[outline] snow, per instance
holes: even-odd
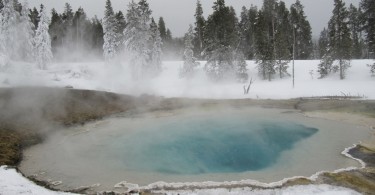
[[[60,195],[72,195],[71,193],[57,192],[49,190],[37,185],[34,183],[25,178],[13,168],[8,168],[5,166],[1,166],[0,169],[0,195],[14,195],[18,194],[41,195],[53,195],[51,194]]]
[[[196,190],[187,190],[165,191],[157,191],[163,193],[172,195],[176,194],[185,195],[204,195],[211,195],[209,194],[217,195],[221,195],[228,194],[235,195],[254,194],[258,195],[277,194],[294,195],[303,194],[308,195],[312,194],[325,195],[356,195],[360,193],[351,190],[346,188],[327,185],[323,185],[317,185],[295,186],[279,189],[271,189],[261,190],[249,188],[248,187],[242,188],[225,189],[225,188],[208,189]],[[72,193],[58,192],[49,190],[39,186],[25,178],[13,168],[8,168],[5,166],[0,166],[0,194],[13,195],[19,194],[52,195],[72,195]]]
[[[26,71],[24,67],[31,67],[34,65],[20,62],[10,62],[10,68],[5,72],[0,72],[0,87],[29,86],[41,86],[62,87],[71,86],[78,89],[86,89],[107,91],[126,94],[135,95],[147,94],[168,97],[212,98],[217,99],[238,99],[242,98],[265,99],[284,99],[304,97],[329,96],[340,96],[344,95],[363,96],[367,99],[375,99],[375,91],[373,88],[375,81],[375,77],[371,76],[370,69],[366,64],[373,64],[373,60],[352,60],[352,66],[348,71],[346,80],[340,80],[338,74],[333,74],[323,79],[318,79],[319,75],[317,71],[318,60],[312,60],[308,61],[295,61],[295,88],[292,87],[292,77],[279,78],[275,78],[271,81],[261,79],[258,75],[256,65],[254,61],[247,61],[248,66],[249,78],[253,78],[254,83],[252,84],[248,95],[243,95],[243,86],[248,84],[231,81],[213,82],[206,75],[203,69],[205,61],[201,63],[192,79],[179,77],[180,70],[183,65],[183,61],[167,61],[163,62],[163,71],[158,77],[135,81],[130,76],[131,69],[124,64],[119,63],[107,64],[103,62],[77,63],[55,63],[50,65],[48,70],[37,70],[36,68]],[[288,71],[291,73],[292,62],[290,62]],[[312,76],[309,71],[313,71]],[[5,80],[9,81],[4,83]]]
[[[360,194],[352,190],[344,189],[346,188],[332,186],[328,185],[307,185],[305,186],[294,186],[281,189],[277,189],[255,190],[250,188],[246,188],[224,189],[225,188],[214,189],[194,190],[190,191],[186,190],[174,191],[163,192],[168,195],[178,195],[176,194],[183,195],[243,195],[247,194],[266,195],[271,194],[294,195],[300,194],[309,195],[355,195]]]

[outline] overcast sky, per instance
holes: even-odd
[[[187,31],[189,24],[194,24],[194,16],[196,5],[196,0],[148,0],[150,7],[153,11],[152,17],[156,18],[163,17],[167,26],[171,31],[173,36],[178,37],[183,35]],[[318,37],[321,31],[327,24],[333,8],[333,0],[301,0],[301,2],[304,6],[307,17],[311,24],[314,37]],[[75,11],[81,6],[90,17],[96,15],[100,18],[103,18],[105,4],[105,0],[34,0],[29,0],[30,7],[38,6],[43,3],[48,9],[55,8],[60,13],[62,12],[66,2],[70,3]],[[239,16],[242,6],[249,8],[251,4],[261,7],[263,0],[226,0],[226,4],[234,7],[237,12],[237,16]],[[112,5],[115,11],[119,11],[120,10],[126,13],[128,3],[132,0],[112,0]],[[212,7],[214,0],[201,0],[203,7],[204,15],[207,17],[212,11]],[[348,7],[351,3],[357,7],[359,3],[359,0],[344,0],[344,1]],[[284,0],[288,8],[289,6],[297,0]]]

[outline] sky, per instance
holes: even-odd
[[[148,0],[150,7],[153,12],[152,16],[155,18],[163,17],[166,24],[166,27],[170,29],[174,37],[181,37],[187,31],[189,24],[194,24],[194,16],[196,5],[196,0]],[[313,37],[317,38],[324,27],[326,27],[329,19],[330,19],[333,8],[333,0],[300,0],[304,6],[307,17],[312,27]],[[39,7],[40,4],[44,4],[49,9],[55,8],[60,14],[63,10],[66,2],[70,3],[75,11],[80,7],[84,9],[88,16],[92,17],[96,15],[100,18],[103,18],[106,0],[28,0],[30,7]],[[261,7],[263,0],[226,0],[226,4],[232,6],[236,9],[237,15],[239,17],[243,5],[249,8],[252,4]],[[111,0],[114,10],[126,12],[128,3],[132,0]],[[205,17],[212,13],[212,7],[214,0],[201,0]],[[357,7],[360,1],[360,0],[343,0],[348,7],[351,3]],[[288,8],[297,0],[284,0]]]

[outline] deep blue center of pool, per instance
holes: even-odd
[[[149,124],[143,129],[136,133],[115,138],[110,146],[112,152],[109,153],[112,157],[121,161],[128,170],[136,171],[155,172],[170,174],[194,174],[217,173],[235,173],[260,170],[271,166],[275,164],[283,151],[292,149],[296,142],[309,137],[319,130],[294,123],[281,121],[250,120],[246,118],[230,118],[226,117],[218,118],[209,118],[182,119],[174,122],[167,121],[155,122],[155,124]]]

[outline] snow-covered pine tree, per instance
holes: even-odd
[[[150,25],[149,26],[150,20],[151,10],[149,10],[148,4],[145,0],[141,0],[137,5],[133,0],[128,4],[127,17],[127,25],[124,31],[124,46],[126,50],[130,56],[130,63],[132,71],[132,75],[134,79],[143,79],[141,78],[150,75],[145,75],[145,70],[147,70],[149,65],[150,59],[150,54],[149,41],[151,36],[149,31]]]
[[[34,45],[33,41],[34,37],[34,33],[33,29],[35,28],[33,23],[32,23],[30,18],[28,14],[29,14],[29,10],[28,3],[26,0],[22,6],[22,8],[20,18],[20,20],[18,24],[17,33],[18,44],[17,46],[19,54],[19,57],[24,60],[31,60],[34,58],[33,53]]]
[[[194,50],[193,52],[194,47],[193,42],[194,38],[194,34],[193,27],[194,26],[190,25],[188,31],[185,35],[185,42],[184,59],[184,63],[181,69],[180,70],[180,77],[192,78],[190,77],[192,77],[194,73],[194,69],[198,66],[198,62],[196,62],[196,58],[194,56]]]
[[[119,40],[120,34],[118,34],[116,18],[115,14],[112,7],[111,2],[112,1],[108,0],[106,2],[106,7],[103,20],[103,24],[104,40],[103,48],[105,60],[108,61],[114,58],[117,53],[117,47],[118,49],[120,43]]]
[[[38,25],[38,27],[36,31],[34,41],[35,47],[34,51],[36,52],[35,55],[37,64],[39,68],[39,69],[46,70],[48,65],[51,61],[53,57],[51,49],[51,41],[50,36],[48,32],[49,28],[49,23],[50,21],[48,17],[47,12],[45,8],[42,8],[40,12],[40,21]]]
[[[338,70],[340,74],[340,79],[344,79],[346,71],[350,66],[352,42],[348,21],[348,12],[344,2],[341,0],[334,0],[334,4],[333,15],[330,20],[328,25],[329,37],[329,49],[333,59],[338,60],[339,63],[337,67],[334,67],[334,71]]]
[[[150,76],[156,76],[161,72],[162,66],[161,68],[162,62],[161,58],[162,54],[162,40],[160,36],[160,32],[157,25],[152,17],[150,27],[150,35],[151,33],[150,40],[150,64],[148,70]]]
[[[3,48],[3,55],[7,56],[8,58],[12,58],[14,54],[18,52],[16,47],[17,37],[17,26],[19,15],[19,14],[14,8],[13,0],[4,0],[4,5],[3,9],[1,9],[2,20],[1,21],[1,32],[3,39],[1,43]]]

